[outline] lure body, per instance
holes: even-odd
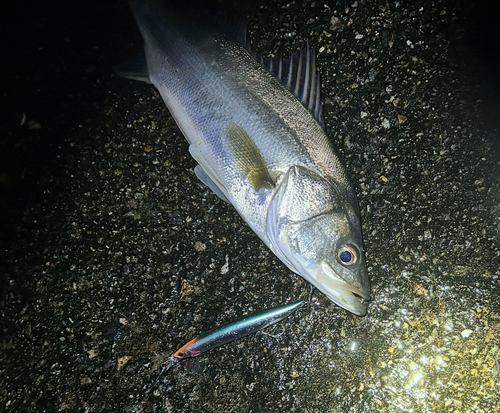
[[[294,303],[255,312],[255,313],[245,316],[204,333],[187,343],[176,351],[167,363],[167,369],[182,359],[190,357],[194,357],[204,352],[249,335],[257,331],[279,322],[304,305],[305,301],[300,301]]]
[[[300,301],[294,303],[255,312],[255,313],[242,317],[204,333],[190,341],[180,348],[162,364],[161,370],[155,382],[157,382],[162,374],[167,371],[183,359],[196,356],[204,352],[251,334],[261,329],[265,328],[282,320],[304,305],[305,301]],[[149,393],[149,389],[146,393],[146,399]]]

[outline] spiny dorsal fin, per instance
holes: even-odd
[[[247,30],[245,21],[242,18],[235,17],[231,19],[225,19],[218,22],[219,27],[223,29],[222,31],[227,35],[234,41],[242,45],[245,49],[251,53],[251,46],[249,41],[247,37]]]
[[[325,128],[322,110],[322,105],[320,97],[320,75],[316,69],[316,62],[315,49],[310,47],[308,42],[302,50],[285,59],[281,56],[270,58],[265,58],[252,51],[250,43],[247,37],[247,31],[245,21],[239,17],[228,18],[219,16],[216,20],[216,26],[222,32],[241,45],[288,89],[292,92],[313,115],[324,129]]]
[[[322,111],[322,106],[320,98],[320,74],[316,71],[315,50],[308,45],[288,58],[284,58],[281,56],[270,58],[257,57],[261,64],[271,72],[286,87],[294,94],[315,117],[324,129],[324,123]]]

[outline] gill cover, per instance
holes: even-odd
[[[304,277],[339,305],[359,315],[363,315],[366,310],[354,293],[365,298],[369,298],[369,289],[363,254],[361,247],[361,231],[355,208],[341,193],[345,192],[336,188],[335,182],[328,180],[311,170],[301,166],[293,166],[288,171],[279,185],[269,208],[267,219],[267,231],[275,252],[290,269]]]

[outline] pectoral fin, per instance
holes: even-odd
[[[268,170],[264,160],[261,155],[257,147],[248,134],[239,126],[235,124],[228,124],[224,131],[223,140],[230,153],[236,167],[253,187],[256,192],[263,188],[268,188],[275,187]]]

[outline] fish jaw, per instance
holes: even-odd
[[[366,307],[362,300],[370,300],[370,287],[364,261],[364,254],[360,250],[359,275],[348,281],[326,261],[322,261],[318,264],[309,264],[291,252],[290,245],[286,242],[282,242],[276,243],[277,239],[273,237],[274,244],[271,245],[271,249],[290,270],[299,275],[312,284],[332,301],[341,307],[359,316],[364,316],[367,311]]]
[[[360,222],[354,206],[350,204],[343,190],[313,171],[303,167],[293,166],[286,174],[276,189],[269,206],[267,218],[267,234],[271,249],[291,270],[300,275],[326,295],[329,299],[345,309],[359,316],[366,315],[366,308],[359,297],[368,300],[370,296],[370,290],[362,241]],[[349,251],[352,262],[344,262],[341,257],[342,251]]]
[[[340,277],[329,264],[322,262],[319,269],[312,274],[309,281],[327,296],[331,300],[343,308],[359,316],[364,316],[367,310],[365,305],[362,302],[359,297],[366,300],[370,299],[370,291],[369,284],[366,283],[359,288],[343,281]]]
[[[365,316],[367,311],[366,305],[361,300],[370,300],[370,289],[366,273],[363,274],[362,281],[358,286],[353,285],[343,280],[341,276],[326,262],[322,262],[318,265],[310,267],[304,267],[303,263],[297,261],[289,253],[287,259],[283,259],[282,250],[278,255],[287,266],[294,272],[301,276],[313,285],[336,304],[358,316]]]

